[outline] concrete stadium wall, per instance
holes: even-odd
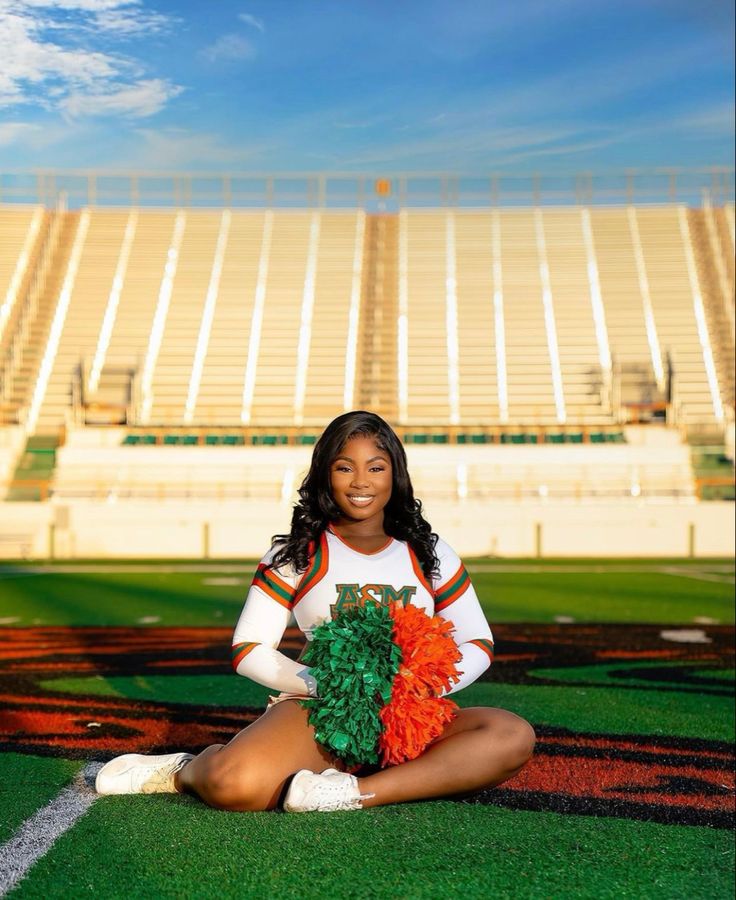
[[[645,503],[633,500],[614,503],[492,504],[474,501],[434,502],[426,506],[426,514],[434,529],[463,556],[536,557],[732,557],[736,540],[733,503]],[[271,502],[189,503],[107,503],[77,502],[73,504],[0,503],[0,558],[258,558],[265,552],[273,534],[288,530],[291,508]]]

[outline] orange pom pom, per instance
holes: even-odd
[[[452,624],[436,616],[428,616],[420,607],[395,605],[391,609],[394,626],[393,641],[402,651],[402,662],[393,684],[390,702],[381,710],[380,716],[383,726],[383,732],[378,743],[383,766],[394,765],[418,757],[454,717],[458,708],[454,702],[438,695],[447,690],[459,679],[456,663],[460,660],[460,653],[451,635]]]

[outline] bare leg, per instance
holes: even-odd
[[[295,701],[285,701],[271,709],[227,744],[209,746],[177,774],[177,788],[197,794],[209,806],[237,811],[255,811],[275,808],[288,777],[303,768],[318,772],[328,767],[344,769],[344,764],[328,755],[316,741],[305,710]],[[363,805],[372,806],[466,793],[497,785],[513,776],[530,758],[535,743],[532,727],[516,715],[500,709],[473,708],[461,710],[442,735],[416,760],[383,770],[360,779],[361,794],[374,793]]]
[[[194,793],[210,806],[237,811],[254,811],[271,809],[276,806],[287,779],[297,771],[304,768],[319,772],[328,767],[344,769],[344,765],[329,755],[314,739],[314,732],[307,719],[308,713],[296,701],[288,700],[273,707],[251,725],[239,733],[226,745],[211,745],[189,762],[177,775],[176,785],[179,790]]]
[[[374,793],[374,797],[363,802],[365,807],[436,797],[463,794],[494,786],[510,778],[523,767],[532,755],[535,738],[533,730],[527,722],[514,714],[501,709],[487,708],[462,709],[440,738],[436,741],[418,758],[398,766],[388,768],[359,779],[361,794]]]

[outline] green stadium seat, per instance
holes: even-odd
[[[583,443],[583,433],[570,433],[566,435],[567,441],[569,443],[579,444]]]
[[[146,445],[154,445],[157,443],[156,436],[151,434],[141,435],[141,444]]]
[[[182,443],[187,446],[197,445],[199,442],[198,436],[189,434],[190,435],[184,435]]]
[[[206,434],[205,437],[205,446],[216,446],[220,444],[220,436],[216,434]]]
[[[544,437],[544,442],[552,444],[560,444],[564,443],[565,436],[561,433],[547,433]]]
[[[177,445],[181,444],[183,440],[182,436],[175,434],[165,434],[163,440],[164,445]]]
[[[447,444],[449,441],[449,436],[446,434],[432,434],[431,437],[431,443],[436,444]]]
[[[589,435],[589,439],[591,443],[601,443],[605,442],[606,438],[605,434],[600,432],[591,432]]]
[[[138,445],[141,441],[141,435],[137,434],[129,434],[125,436],[123,441],[123,445]]]

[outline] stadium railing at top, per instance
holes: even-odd
[[[61,170],[0,171],[0,203],[40,204],[52,208],[62,203],[69,208],[117,206],[229,208],[335,209],[358,208],[371,212],[390,212],[410,208],[486,208],[495,206],[668,204],[719,205],[734,200],[734,168],[714,166],[705,168],[630,169],[604,172],[581,172],[563,175],[535,173],[527,174],[492,173],[484,175],[437,173],[236,173]]]

